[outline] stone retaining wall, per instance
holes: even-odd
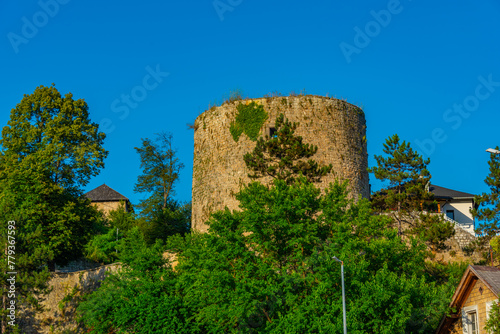
[[[19,315],[21,333],[29,334],[46,333],[60,333],[68,329],[73,333],[78,333],[78,325],[75,319],[75,313],[78,302],[83,295],[96,290],[109,272],[115,271],[122,266],[119,264],[111,264],[88,270],[66,273],[53,273],[51,278],[48,283],[52,290],[48,295],[40,298],[41,303],[44,308],[43,312],[35,312],[31,309],[22,309]],[[66,303],[60,302],[67,296],[71,296]]]

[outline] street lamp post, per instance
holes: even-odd
[[[335,256],[333,256],[333,259],[336,261],[341,263],[341,274],[342,290],[342,294],[343,314],[343,326],[344,334],[347,334],[346,321],[346,315],[345,296],[344,277],[344,270],[343,261],[342,261]]]

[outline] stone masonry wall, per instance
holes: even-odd
[[[83,294],[89,293],[96,290],[108,273],[116,270],[122,266],[119,264],[110,264],[93,269],[68,273],[53,273],[48,285],[53,289],[48,295],[40,299],[43,310],[42,312],[36,312],[30,308],[21,310],[21,314],[19,314],[21,333],[27,334],[44,333],[60,333],[66,331],[73,333],[79,333],[78,326],[75,316],[76,307]],[[65,303],[62,303],[63,299],[69,295],[73,296]]]
[[[367,169],[366,123],[363,111],[359,108],[344,101],[332,98],[316,96],[291,96],[244,100],[227,103],[219,107],[214,107],[200,115],[195,122],[192,203],[192,227],[201,232],[208,231],[206,223],[210,214],[227,206],[231,210],[238,209],[238,201],[233,197],[243,185],[249,183],[248,172],[243,160],[243,155],[253,150],[256,144],[243,133],[237,143],[233,138],[229,129],[237,114],[237,107],[240,103],[249,104],[253,101],[262,105],[268,114],[268,118],[260,130],[260,135],[265,135],[267,129],[274,126],[277,116],[282,112],[290,121],[300,123],[296,133],[304,138],[303,142],[318,145],[318,152],[313,158],[321,164],[333,164],[333,173],[325,177],[318,186],[323,189],[336,179],[349,180],[351,194],[355,197],[369,197],[369,182]]]
[[[102,202],[92,202],[92,205],[96,207],[96,208],[101,211],[106,215],[104,216],[108,216],[110,211],[117,210],[121,207],[121,202],[119,201],[106,201]]]
[[[470,246],[470,244],[476,240],[476,237],[471,234],[463,229],[457,226],[455,226],[455,232],[454,239],[457,243],[460,248],[462,249],[468,246]]]

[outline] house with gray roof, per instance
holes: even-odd
[[[477,205],[474,200],[474,195],[472,194],[454,190],[431,184],[428,186],[429,192],[434,193],[434,197],[438,204],[438,212],[443,213],[445,219],[451,222],[471,234],[475,236],[475,222],[474,218],[470,212],[471,209],[477,207]]]
[[[108,215],[110,211],[119,209],[123,205],[126,212],[130,211],[131,205],[129,199],[116,191],[105,184],[104,184],[86,193],[85,196],[91,200],[91,204],[95,206],[98,210],[102,211],[106,215]]]

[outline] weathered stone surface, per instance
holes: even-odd
[[[107,275],[121,267],[121,264],[110,264],[94,269],[67,273],[53,273],[48,285],[53,289],[48,295],[39,298],[43,308],[43,312],[36,312],[30,308],[22,308],[19,317],[19,323],[21,332],[26,334],[45,333],[59,333],[67,330],[73,333],[79,333],[78,326],[75,315],[76,308],[80,299],[84,294],[92,292],[96,290]],[[72,296],[64,304],[62,301],[66,296]]]
[[[316,96],[292,96],[255,99],[232,102],[211,109],[201,114],[195,121],[192,201],[192,228],[205,233],[209,227],[205,224],[211,213],[227,207],[231,210],[237,209],[239,203],[233,196],[244,185],[250,182],[247,169],[243,160],[243,155],[253,150],[256,143],[243,134],[236,143],[229,130],[237,114],[237,106],[241,103],[249,104],[253,101],[263,106],[269,117],[261,129],[261,135],[265,135],[267,129],[274,126],[277,116],[282,112],[290,121],[300,123],[296,133],[304,138],[305,142],[319,146],[314,159],[320,163],[333,165],[333,173],[325,177],[318,186],[323,189],[336,179],[349,180],[351,196],[369,198],[369,181],[367,169],[366,123],[363,111],[359,108],[344,101],[332,98]]]

